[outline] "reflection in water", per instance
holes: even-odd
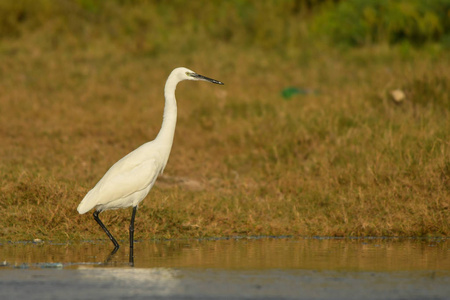
[[[129,265],[128,248],[124,247],[115,254],[108,263],[104,263],[109,254],[109,241],[72,244],[52,244],[10,243],[0,244],[0,299],[7,299],[109,299],[125,298],[140,299],[243,299],[396,299],[448,299],[450,279],[449,245],[447,239],[353,239],[307,238],[241,238],[235,239],[201,240],[143,241],[135,243],[135,268]],[[19,266],[30,270],[17,269],[13,266]]]
[[[404,272],[365,272],[290,270],[271,269],[267,270],[241,270],[195,269],[188,268],[178,269],[156,268],[150,269],[126,267],[103,267],[97,268],[78,266],[78,269],[53,270],[45,269],[21,270],[16,269],[0,272],[0,299],[95,299],[99,300],[124,299],[275,299],[331,299],[335,300],[388,299],[448,299],[448,287],[450,283],[449,272],[432,272],[428,271]]]
[[[450,270],[449,245],[447,239],[344,239],[322,238],[241,238],[235,239],[200,240],[146,241],[135,242],[135,268],[208,268],[234,270],[292,269],[352,271]],[[101,242],[85,242],[77,244],[54,244],[6,243],[0,245],[1,253],[0,261],[5,261],[10,265],[61,262],[67,269],[87,264],[100,265],[108,258],[109,240]],[[128,247],[121,247],[107,265],[129,267]]]
[[[79,267],[78,270],[83,280],[91,282],[104,282],[117,287],[125,287],[132,288],[134,293],[138,292],[138,289],[143,286],[147,288],[151,287],[152,295],[157,296],[164,296],[172,294],[175,290],[179,289],[179,282],[180,272],[174,269],[162,268],[154,268],[150,269],[138,268],[93,268]]]

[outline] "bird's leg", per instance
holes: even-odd
[[[108,230],[106,227],[99,218],[98,216],[100,212],[99,211],[95,211],[93,214],[93,216],[96,221],[105,232],[110,239],[114,245],[115,247],[112,253],[113,255],[119,249],[119,245],[115,238],[112,235]]]
[[[119,247],[115,247],[108,256],[104,263],[104,264],[108,264],[111,260],[117,251],[118,251]]]
[[[130,250],[129,261],[131,265],[134,265],[134,222],[137,209],[137,206],[134,206],[133,209],[130,224],[129,230],[130,244]]]

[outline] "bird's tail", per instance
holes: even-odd
[[[92,194],[92,190],[88,192],[88,193],[83,199],[80,203],[78,207],[77,208],[77,212],[78,210],[79,214],[83,214],[89,211],[96,206],[96,202],[92,200],[94,200],[94,198]]]

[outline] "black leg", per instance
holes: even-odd
[[[129,230],[130,244],[130,250],[129,261],[131,265],[134,265],[134,224],[135,217],[137,209],[137,206],[133,207]]]
[[[93,214],[93,216],[96,221],[105,232],[110,239],[114,245],[115,247],[112,253],[113,255],[119,249],[119,245],[115,238],[112,235],[108,230],[106,227],[99,218],[98,216],[100,212],[99,211],[95,211]]]
[[[119,247],[115,247],[108,256],[104,263],[105,264],[109,264],[109,263],[117,251],[118,251]]]

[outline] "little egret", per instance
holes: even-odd
[[[99,215],[103,210],[133,207],[129,230],[130,246],[130,263],[133,263],[133,247],[134,221],[138,205],[147,195],[154,184],[158,176],[163,172],[168,160],[173,142],[177,116],[177,105],[175,95],[176,85],[183,80],[201,80],[223,85],[222,82],[200,75],[186,68],[181,67],[173,70],[169,76],[166,82],[164,91],[165,101],[163,120],[161,128],[156,138],[152,141],[144,144],[127,155],[118,161],[109,169],[92,190],[90,190],[78,206],[77,210],[81,215],[95,208],[93,216],[96,221],[105,232],[114,245],[114,249],[110,255],[114,254],[119,248],[119,244],[99,218]]]

